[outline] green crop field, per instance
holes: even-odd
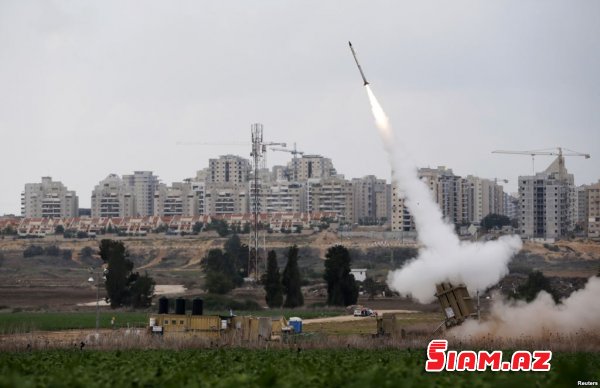
[[[596,353],[558,353],[553,356],[551,372],[495,372],[473,373],[461,372],[432,374],[424,372],[425,351],[372,350],[346,349],[342,350],[277,350],[213,349],[176,351],[172,350],[98,351],[61,350],[15,353],[0,353],[0,387],[38,386],[115,387],[278,387],[414,387],[439,386],[474,387],[577,386],[577,380],[597,381],[600,371],[600,355]]]
[[[96,322],[96,312],[19,312],[17,313],[4,313],[0,314],[0,333],[17,333],[28,332],[34,330],[49,331],[75,329],[90,329],[95,328]],[[148,319],[148,313],[142,312],[100,312],[100,328],[111,328],[111,318],[115,316],[115,326],[120,327],[147,325]]]
[[[96,324],[96,312],[30,312],[0,313],[0,334],[21,333],[35,330],[48,331],[75,329],[94,329]],[[110,328],[111,317],[115,317],[115,324],[118,328],[131,326],[140,327],[147,326],[150,312],[121,312],[101,311],[100,316],[100,328]],[[282,315],[286,317],[297,316],[303,319],[334,316],[342,314],[341,310],[323,310],[301,309],[297,310],[285,309],[279,310],[248,311],[238,311],[237,315],[270,316],[278,316]],[[206,315],[229,315],[229,311],[206,311]]]

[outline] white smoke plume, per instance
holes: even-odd
[[[540,292],[535,300],[530,303],[518,302],[497,301],[493,304],[490,315],[485,321],[467,320],[461,325],[452,329],[450,334],[459,338],[476,338],[491,336],[495,338],[540,337],[547,334],[573,335],[579,333],[600,333],[600,278],[594,277],[589,279],[585,287],[575,292],[561,304],[555,304],[551,296],[544,291]]]
[[[483,243],[469,243],[461,242],[453,231],[453,227],[445,222],[440,209],[433,199],[428,187],[418,177],[417,168],[400,144],[395,141],[394,134],[387,116],[369,86],[365,85],[373,114],[392,167],[393,178],[406,205],[414,219],[419,240],[422,245],[418,256],[402,268],[389,273],[387,282],[390,288],[404,294],[409,294],[423,303],[434,300],[435,285],[443,281],[463,283],[471,290],[482,290],[497,283],[508,271],[507,264],[521,248],[522,244],[518,236],[506,236],[494,241]]]

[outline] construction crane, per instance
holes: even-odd
[[[584,159],[588,159],[591,157],[590,154],[582,153],[565,148],[561,147],[557,147],[555,148],[545,149],[526,151],[516,151],[498,150],[492,151],[492,153],[505,154],[530,155],[532,158],[532,172],[535,176],[535,156],[542,155],[555,156],[559,156],[559,162],[562,168],[564,165],[564,156],[581,156],[586,158]],[[563,150],[567,151],[566,154]]]
[[[297,155],[302,155],[305,153],[302,151],[298,151],[296,147],[296,143],[293,144],[294,148],[293,149],[281,148],[272,148],[270,149],[274,151],[287,152],[293,155],[293,162],[294,170],[293,181],[296,183],[298,179],[297,172],[298,167],[297,162]]]

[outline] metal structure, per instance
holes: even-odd
[[[542,149],[538,150],[524,151],[518,151],[498,150],[492,151],[492,153],[503,154],[508,154],[527,155],[531,156],[532,160],[532,172],[535,176],[535,156],[541,155],[552,156],[559,156],[559,163],[564,167],[564,156],[581,156],[586,158],[584,159],[588,159],[591,157],[590,154],[582,153],[565,148],[561,147],[555,147],[557,148]],[[563,150],[569,151],[564,153]]]
[[[259,282],[259,269],[260,255],[259,244],[260,246],[259,229],[260,201],[260,180],[259,175],[260,169],[265,167],[265,162],[267,147],[274,146],[286,147],[287,143],[277,142],[264,142],[263,135],[263,125],[259,123],[251,124],[251,138],[252,150],[250,154],[253,166],[253,172],[252,183],[250,193],[252,199],[251,206],[253,217],[253,229],[251,235],[251,242],[249,246],[249,264],[254,264],[254,276],[256,281]],[[250,267],[248,273],[250,277]]]
[[[473,301],[465,285],[463,284],[454,285],[448,282],[444,282],[436,285],[436,296],[445,316],[445,322],[446,327],[452,327],[460,324],[469,318],[474,318],[478,317],[479,313],[476,309]]]
[[[274,151],[287,152],[293,155],[293,181],[296,182],[298,181],[298,176],[297,169],[298,171],[297,155],[303,155],[305,151],[298,151],[296,147],[296,143],[293,144],[294,148],[293,149],[281,148],[272,148],[270,149]]]
[[[88,282],[95,283],[96,291],[96,334],[98,334],[99,328],[99,292],[100,280],[106,280],[106,276],[109,270],[101,268],[96,268],[90,267],[89,272],[91,276],[88,278]]]

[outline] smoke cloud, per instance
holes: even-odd
[[[468,320],[461,325],[452,329],[450,334],[459,338],[476,338],[490,335],[494,337],[512,338],[524,336],[531,337],[538,337],[550,333],[559,333],[563,336],[583,332],[600,332],[600,303],[598,299],[600,292],[600,278],[592,277],[584,288],[575,292],[561,304],[557,305],[549,294],[543,291],[539,293],[536,299],[530,303],[518,302],[497,301],[493,304],[490,316],[483,322]]]
[[[471,290],[482,290],[497,283],[508,271],[507,264],[521,248],[522,244],[518,236],[505,236],[495,241],[483,243],[466,243],[459,240],[451,225],[445,222],[440,209],[435,202],[427,185],[418,178],[417,168],[403,147],[395,141],[394,134],[388,118],[368,84],[366,86],[367,92],[375,122],[382,139],[392,167],[393,179],[404,202],[414,219],[419,241],[424,246],[420,249],[419,256],[400,269],[389,273],[387,281],[390,288],[403,294],[409,294],[424,304],[434,299],[435,284],[444,281],[463,283]]]

